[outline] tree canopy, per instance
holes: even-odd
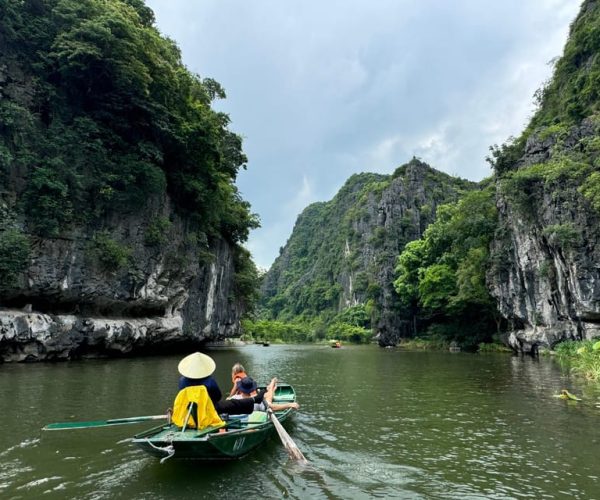
[[[458,340],[468,346],[473,346],[482,341],[488,340],[490,329],[495,313],[495,304],[486,287],[485,274],[489,259],[489,248],[497,223],[494,191],[489,187],[482,190],[468,192],[458,202],[439,206],[436,220],[426,230],[422,239],[409,242],[398,258],[394,287],[400,298],[401,303],[417,317],[422,325],[437,326],[433,329],[449,340]]]
[[[153,25],[154,13],[140,0],[25,0],[16,2],[3,0],[0,4],[0,45],[5,48],[0,61],[11,75],[0,89],[0,168],[24,171],[28,179],[23,198],[23,208],[33,222],[31,229],[43,235],[57,235],[71,224],[87,222],[111,210],[136,209],[152,196],[158,196],[167,191],[180,211],[188,215],[197,227],[210,236],[220,235],[235,243],[244,241],[258,222],[234,184],[239,169],[246,167],[241,138],[228,129],[229,116],[211,109],[212,100],[226,97],[220,85],[212,79],[203,79],[187,70],[175,43],[161,35]]]

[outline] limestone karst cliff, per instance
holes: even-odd
[[[497,203],[499,210],[500,224],[493,247],[492,266],[488,274],[488,280],[501,312],[511,323],[510,342],[514,349],[526,352],[553,347],[557,342],[567,339],[589,339],[600,336],[600,162],[600,117],[598,113],[600,98],[600,4],[594,0],[583,2],[578,18],[573,23],[563,56],[556,64],[553,77],[539,93],[540,106],[531,123],[521,136],[494,151],[494,166],[497,178]]]
[[[399,305],[392,283],[396,279],[396,287],[409,293],[416,321],[420,318],[426,329],[438,322],[445,331],[445,340],[460,339],[460,321],[451,332],[447,326],[457,318],[468,319],[467,311],[456,306],[472,304],[485,310],[487,328],[498,333],[507,325],[509,345],[516,351],[530,353],[568,339],[590,339],[600,336],[600,69],[600,1],[586,0],[572,26],[563,56],[555,62],[554,77],[537,92],[538,109],[523,134],[492,150],[493,177],[481,183],[483,208],[487,211],[490,182],[496,187],[493,214],[482,220],[482,230],[479,234],[475,215],[457,213],[456,221],[466,229],[445,233],[451,227],[440,224],[427,238],[426,227],[434,221],[436,206],[460,198],[456,184],[441,197],[429,170],[412,161],[399,176],[353,176],[331,202],[310,206],[299,218],[292,235],[267,276],[263,286],[263,304],[274,318],[313,317],[318,314],[330,321],[339,310],[365,305],[381,344],[395,344],[400,338],[413,336],[417,330]],[[403,250],[407,252],[403,276],[394,275],[396,260]],[[479,242],[471,248],[452,238],[473,238]],[[425,235],[421,244],[407,250],[404,245]],[[450,212],[460,211],[467,194]],[[430,248],[440,239],[446,248]],[[458,260],[454,248],[463,253]],[[471,335],[471,345],[479,336]]]
[[[232,335],[239,330],[239,318],[250,299],[255,268],[242,244],[257,221],[234,185],[238,170],[246,164],[240,137],[228,130],[229,117],[212,109],[212,100],[226,97],[218,82],[191,74],[182,63],[178,48],[155,29],[152,11],[141,2],[48,0],[37,2],[1,2],[0,7],[0,360],[66,359],[77,356],[123,354]]]
[[[420,238],[428,225],[434,220],[437,207],[441,204],[456,200],[464,192],[474,188],[475,184],[439,172],[417,159],[413,160],[397,169],[393,175],[361,174],[352,176],[330,202],[310,204],[298,218],[292,234],[264,279],[262,287],[262,304],[275,318],[288,320],[299,316],[308,319],[318,316],[331,320],[336,314],[351,307],[366,306],[371,319],[370,324],[382,345],[395,344],[399,338],[411,335],[413,326],[411,318],[399,312],[398,298],[392,286],[397,257],[407,242]]]

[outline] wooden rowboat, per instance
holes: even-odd
[[[135,435],[132,442],[148,453],[161,458],[161,462],[169,458],[208,460],[212,461],[237,459],[243,457],[266,441],[275,431],[274,424],[269,420],[262,422],[253,422],[251,417],[246,415],[230,418],[224,427],[216,428],[214,427],[200,430],[192,429],[183,430],[173,424],[165,424]],[[293,387],[289,385],[279,385],[275,391],[273,403],[295,402],[296,396]],[[288,419],[294,410],[287,409],[274,414],[281,423]]]

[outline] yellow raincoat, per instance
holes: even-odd
[[[192,410],[190,417],[187,423],[187,428],[192,428],[203,429],[210,426],[220,426],[225,424],[219,416],[216,411],[205,386],[200,385],[198,386],[190,386],[183,389],[178,393],[174,402],[173,409],[172,422],[179,427],[183,427],[188,414],[191,403],[196,403],[197,407],[197,411]]]

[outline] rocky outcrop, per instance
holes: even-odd
[[[46,238],[30,235],[30,256],[28,265],[13,285],[0,287],[0,358],[5,361],[64,359],[82,356],[127,354],[217,339],[238,334],[242,306],[234,300],[234,269],[232,248],[225,240],[200,241],[197,234],[189,231],[185,220],[172,210],[168,198],[148,203],[147,207],[135,213],[123,214],[103,222],[111,231],[80,227],[58,238]],[[98,233],[129,254],[119,268],[108,268],[98,244]],[[149,237],[159,219],[164,221],[159,237],[149,242]],[[4,215],[11,213],[11,207],[3,201]],[[19,218],[14,215],[15,224],[19,226]]]
[[[236,175],[246,162],[241,138],[228,129],[229,117],[211,107],[214,99],[226,97],[218,82],[188,72],[173,41],[163,38],[153,25],[153,13],[140,2],[109,0],[92,6],[85,2],[51,0],[37,3],[15,2],[1,6],[0,25],[0,361],[67,359],[80,356],[130,354],[236,335],[243,307],[249,303],[255,268],[242,244],[257,221],[235,186]],[[119,20],[119,30],[113,29],[115,15]],[[106,37],[93,35],[99,29]]]
[[[373,196],[366,208],[371,217],[358,219],[354,225],[355,232],[361,235],[358,252],[361,257],[361,265],[356,271],[348,273],[348,279],[358,276],[362,269],[374,275],[378,290],[376,297],[378,312],[375,318],[374,328],[379,344],[383,346],[395,345],[403,338],[414,336],[416,326],[412,317],[400,308],[398,297],[393,287],[397,258],[408,242],[421,238],[427,226],[434,221],[437,208],[440,204],[455,202],[463,191],[474,188],[475,184],[449,176],[433,169],[421,161],[414,159],[396,173],[389,186],[382,192],[379,201]],[[361,294],[355,294],[357,300],[367,301],[368,290]],[[344,298],[352,297],[352,290],[344,289]]]
[[[158,350],[160,346],[182,344],[185,338],[182,334],[182,316],[132,319],[88,318],[72,315],[52,315],[10,310],[3,310],[0,315],[0,343],[4,360],[17,361],[64,360],[82,356],[110,356],[128,354],[133,352]]]
[[[360,174],[351,177],[331,202],[312,204],[300,215],[288,241],[264,279],[262,290],[263,302],[276,316],[283,309],[295,314],[306,314],[308,308],[315,303],[334,314],[350,307],[369,304],[372,317],[372,327],[381,345],[394,345],[400,338],[413,336],[415,327],[412,317],[400,309],[398,297],[393,287],[396,260],[406,243],[421,237],[426,228],[435,218],[436,209],[440,204],[456,201],[463,191],[475,188],[476,184],[439,172],[416,158],[397,169],[393,175]]]
[[[496,297],[501,314],[510,321],[509,344],[516,350],[527,353],[534,352],[541,348],[551,348],[560,341],[590,339],[600,336],[600,221],[597,213],[582,194],[578,182],[562,178],[558,182],[538,179],[528,183],[525,199],[521,193],[507,192],[505,180],[499,179],[497,204],[499,211],[500,227],[492,249],[493,266],[487,277],[492,293]],[[591,120],[585,120],[582,124],[571,129],[558,146],[555,139],[533,135],[527,142],[524,154],[518,164],[519,170],[541,163],[549,170],[553,161],[584,151],[584,145],[599,134],[597,127]]]
[[[600,21],[600,2],[596,0],[583,0],[578,17],[571,23],[569,37],[562,56],[554,65],[554,76],[538,92],[539,106],[530,123],[521,136],[493,151],[498,191],[497,201],[500,224],[492,249],[492,266],[488,274],[489,285],[498,302],[500,311],[511,323],[509,342],[514,349],[523,352],[534,352],[540,348],[551,348],[560,341],[590,339],[600,336],[600,177],[598,170],[600,163],[600,116],[598,112],[600,62],[598,37],[589,35],[597,32]]]

